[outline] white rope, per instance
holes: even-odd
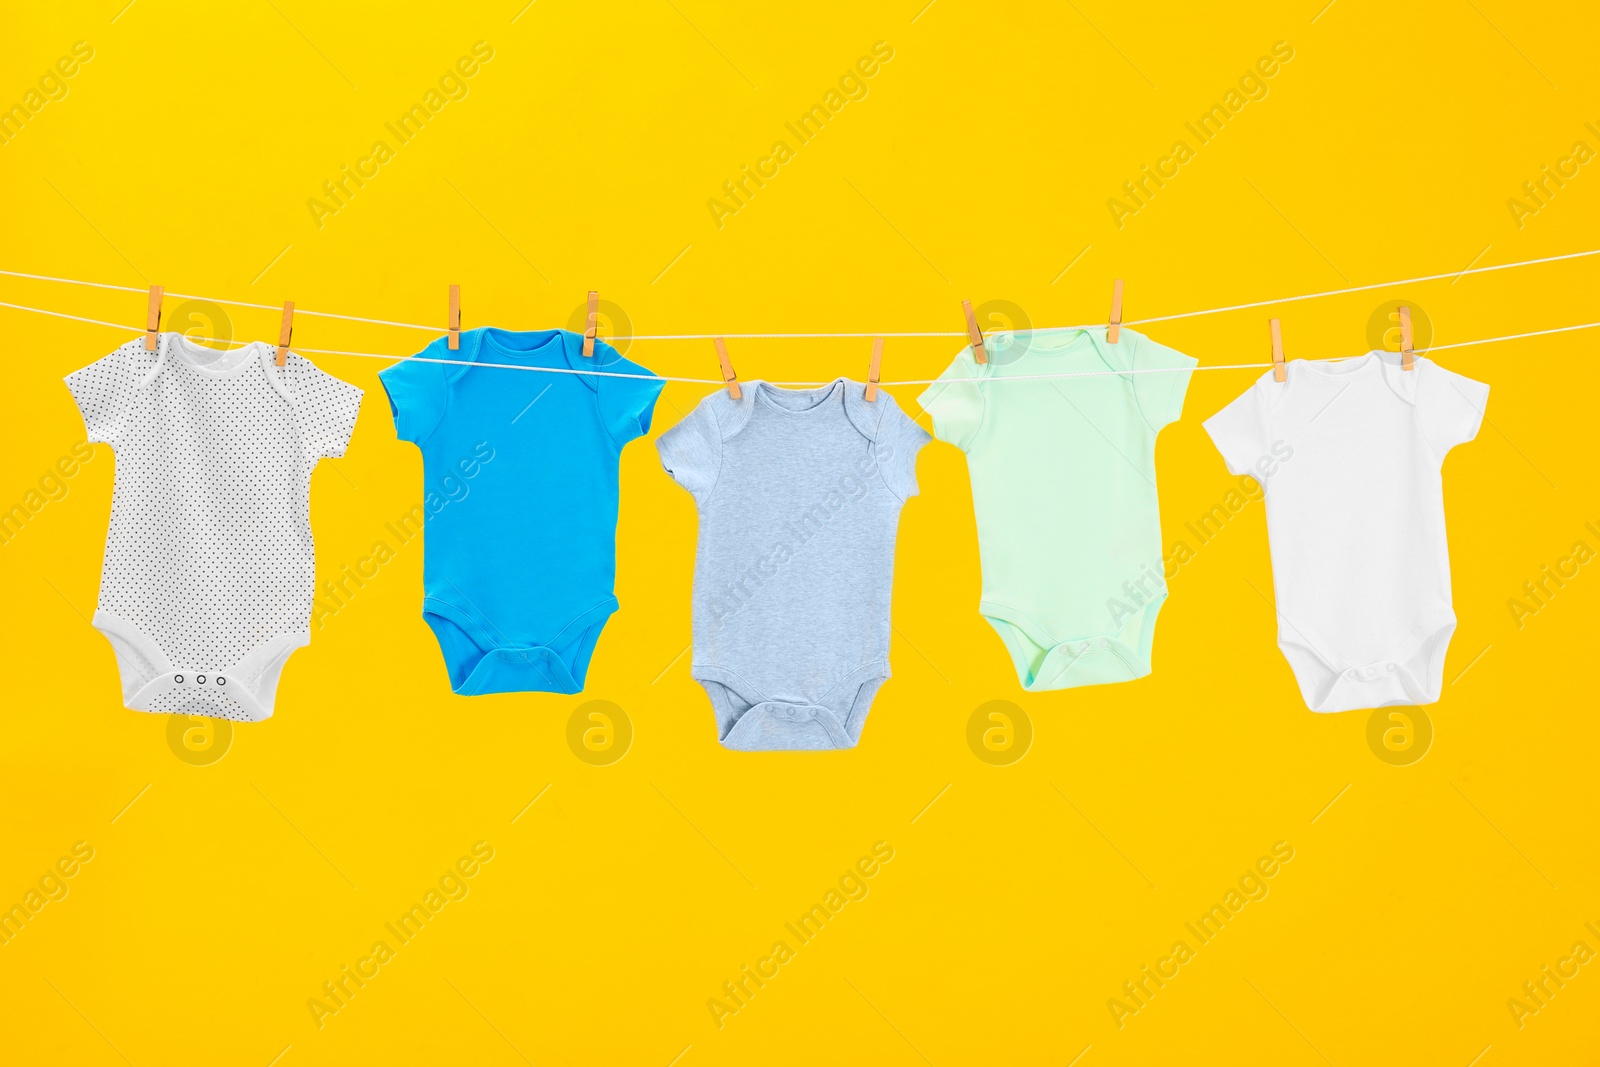
[[[8,303],[0,302],[0,307],[3,307],[71,320],[109,327],[125,331],[131,329],[127,325],[37,308]],[[216,343],[231,344],[233,342],[214,342]]]
[[[1273,305],[1290,303],[1330,296],[1367,291],[1394,286],[1413,284],[1519,267],[1587,257],[1600,254],[1598,249],[1508,263],[1428,275],[1392,282],[1373,284],[1234,305],[1194,312],[1133,320],[1124,325],[1140,325]]]
[[[415,362],[544,373],[565,374],[722,386],[728,384],[721,379],[684,377],[566,368],[556,368],[415,356],[402,356],[341,350],[312,349],[295,346],[290,350],[303,354],[332,355],[383,360],[394,363]],[[958,380],[965,382],[1025,381],[1139,374],[1270,368],[1270,363],[1204,364],[1190,368],[1176,367],[999,376]],[[1556,334],[1600,327],[1600,321],[1432,346],[1423,352],[1447,350]],[[2,307],[123,330],[130,329],[122,324],[0,301]],[[904,379],[877,383],[882,387],[935,384],[946,379]],[[772,381],[768,384],[784,386],[816,386],[826,384],[830,381]],[[242,347],[250,343],[206,338],[206,343],[231,347]],[[1308,360],[1304,362],[1331,362],[1360,356],[1345,356]]]
[[[291,349],[296,352],[326,355],[336,355],[385,360],[393,362],[417,362],[547,373],[662,381],[669,382],[722,385],[723,380],[603,371],[595,371],[573,368],[536,367],[532,366],[417,356],[398,356],[348,351],[297,348]]]
[[[638,379],[721,386],[729,384],[722,379],[677,377],[649,374],[637,374],[566,368],[552,368],[421,357],[399,357],[377,354],[308,349],[296,349],[294,351],[390,360],[396,362],[416,362],[577,375]],[[990,381],[1019,381],[1197,370],[1225,370],[1273,366],[1266,364],[1207,365],[1190,368],[1146,368],[1123,371],[1102,371],[1003,376],[992,378],[962,380],[976,383]],[[819,386],[829,384],[834,380],[776,380],[756,379],[780,386]],[[880,387],[933,384],[941,379],[878,381]]]
[[[1140,319],[1126,320],[1123,325],[1132,326],[1163,322],[1419,283],[1600,255],[1600,248],[1507,263],[1332,290]],[[966,337],[966,331],[928,331],[924,332],[899,332],[751,333],[631,335],[612,337],[611,341],[709,340],[718,337],[726,339],[830,339]],[[438,326],[308,310],[297,307],[295,314],[440,333],[444,332]],[[148,289],[13,271],[0,270],[0,275],[126,292],[145,293]],[[173,292],[166,294],[177,298],[200,300],[225,305],[273,311],[282,310],[279,306]],[[1026,330],[1000,332],[1028,333],[1054,329],[1086,329],[1086,325],[1062,327],[1039,327]]]
[[[1587,323],[1529,332],[1525,333],[1484,339],[1431,346],[1427,351],[1435,351],[1493,343],[1501,341],[1520,339],[1574,331],[1600,326],[1600,323]]]
[[[341,314],[315,311],[296,307],[294,314],[437,332],[441,332],[440,327]],[[127,292],[147,293],[149,289],[20,272],[0,270],[0,276],[7,276]],[[281,306],[224,299],[169,291],[163,295],[182,299],[203,300],[211,303],[265,310],[281,311]]]

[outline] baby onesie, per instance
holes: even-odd
[[[535,691],[570,694],[582,691],[593,650],[606,621],[619,605],[614,594],[620,451],[627,442],[647,432],[663,382],[598,340],[590,358],[582,355],[583,336],[568,331],[516,332],[482,327],[462,333],[456,352],[441,337],[420,354],[423,359],[462,361],[464,365],[406,360],[379,372],[394,414],[397,436],[419,446],[423,463],[423,499],[416,509],[424,528],[423,616],[438,640],[452,689],[458,695]],[[640,377],[603,377],[584,370]]]
[[[933,417],[936,436],[967,453],[984,584],[979,611],[1002,638],[1024,689],[1038,691],[1137,679],[1149,673],[1154,624],[1166,596],[1154,461],[1156,434],[1180,414],[1194,360],[1125,328],[1114,345],[1102,327],[997,334],[987,340],[988,363],[978,364],[968,346],[918,400]],[[1048,374],[1087,374],[1078,378],[1006,380]]]
[[[1454,626],[1440,467],[1448,450],[1477,436],[1489,388],[1418,357],[1409,373],[1400,367],[1400,355],[1376,351],[1336,363],[1289,361],[1286,382],[1277,383],[1270,372],[1204,424],[1232,474],[1255,476],[1263,485],[1278,618],[1278,641],[1311,711],[1327,712],[1436,701],[1440,695],[1445,654]]]
[[[113,500],[94,626],[106,636],[115,652],[128,709],[256,721],[272,716],[279,674],[292,651],[308,644],[316,565],[308,509],[311,472],[320,458],[343,456],[363,393],[291,352],[284,367],[275,366],[275,347],[259,342],[223,352],[192,345],[179,333],[161,333],[155,353],[137,339],[65,378],[86,424],[88,441],[110,444],[116,457]]]
[[[705,689],[716,714],[719,740],[726,748],[749,751],[851,748],[857,744],[875,692],[890,675],[888,660],[893,559],[899,515],[905,500],[916,494],[915,458],[928,437],[882,390],[868,403],[861,383],[840,379],[822,388],[790,391],[756,380],[743,385],[739,401],[720,388],[657,441],[664,468],[694,496],[700,517],[694,582],[692,675]]]

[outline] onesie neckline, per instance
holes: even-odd
[[[1044,328],[994,334],[991,339],[991,359],[979,370],[993,376],[1020,372],[1017,368],[1036,360],[1048,361],[1042,364],[1059,370],[1066,361],[1091,359],[1093,366],[1124,372],[1132,346],[1141,335],[1124,327],[1124,340],[1118,345],[1109,344],[1106,337],[1107,328],[1102,326],[1073,326]]]
[[[1361,356],[1335,362],[1317,361],[1304,361],[1303,369],[1313,376],[1327,380],[1349,379],[1366,371],[1373,365],[1382,363],[1379,351],[1373,350]]]
[[[1375,349],[1361,356],[1329,363],[1324,361],[1295,360],[1291,377],[1304,370],[1311,379],[1331,383],[1345,382],[1346,386],[1371,378],[1379,379],[1404,403],[1415,405],[1417,382],[1430,362],[1420,355],[1416,356],[1413,372],[1405,372],[1401,365],[1401,353]]]
[[[163,335],[172,358],[171,362],[204,378],[221,379],[232,378],[244,373],[254,363],[258,361],[269,346],[264,342],[250,342],[235,350],[219,352],[193,344],[183,334],[175,332]],[[237,355],[237,361],[221,369],[213,369],[211,364],[231,355]],[[196,362],[193,356],[204,354],[212,358],[207,362]]]
[[[1027,352],[1054,355],[1072,354],[1084,348],[1094,349],[1094,339],[1089,329],[1069,327],[1067,328],[1048,328],[1033,330],[1026,336]],[[1048,343],[1052,340],[1058,340],[1066,336],[1066,343]],[[1018,335],[1011,334],[1012,344]]]
[[[769,408],[785,415],[798,418],[808,416],[832,406],[834,401],[842,394],[846,380],[841,377],[823,386],[804,389],[789,389],[776,386],[764,381],[752,383],[753,390]],[[774,393],[795,398],[814,397],[816,401],[802,408],[786,408],[775,397]]]
[[[483,329],[480,335],[480,347],[495,355],[515,359],[526,359],[532,362],[533,358],[551,354],[559,355],[558,363],[567,364],[564,330],[534,331],[512,331],[489,327]],[[532,347],[513,347],[508,341],[534,340]]]
[[[997,333],[991,339],[996,363],[1009,363],[1034,355],[1052,358],[1078,355],[1086,351],[1099,355],[1099,349],[1091,328],[1077,327],[1055,327]],[[1002,359],[1011,346],[1020,346],[1021,350],[1014,359]]]

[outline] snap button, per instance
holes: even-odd
[[[180,684],[184,683],[184,676],[180,674],[174,676],[175,683]]]
[[[196,678],[196,682],[202,685],[206,683],[206,676],[202,675],[198,675]]]
[[[225,678],[221,676],[216,677],[216,683],[220,686],[225,684]]]

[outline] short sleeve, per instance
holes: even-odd
[[[891,396],[880,390],[876,401],[884,405],[874,443],[874,453],[884,481],[893,494],[902,501],[918,494],[915,470],[918,453],[932,438],[923,428],[907,416]]]
[[[1230,473],[1236,475],[1255,475],[1255,464],[1268,452],[1264,409],[1259,381],[1232,402],[1204,422],[1204,428],[1222,455]]]
[[[720,468],[722,449],[720,430],[711,403],[722,394],[720,390],[704,400],[686,417],[659,437],[657,445],[664,469],[681,485],[698,499],[703,499],[715,484]]]
[[[379,379],[386,390],[399,439],[419,444],[427,438],[443,418],[448,392],[446,373],[449,365],[424,361],[434,355],[435,346],[431,346],[416,359],[404,360],[379,372]]]
[[[653,377],[611,377],[600,375],[595,378],[600,414],[608,434],[619,447],[647,433],[651,425],[654,407],[665,384],[663,380]],[[649,370],[623,358],[604,342],[597,342],[594,358],[596,369],[612,374],[651,375]]]
[[[88,442],[115,445],[142,373],[137,352],[137,342],[132,342],[67,376],[65,382],[77,405],[85,425]]]
[[[918,403],[933,418],[935,437],[965,451],[969,448],[981,425],[984,413],[983,375],[969,347],[962,350],[936,381],[918,397]]]
[[[1476,436],[1483,418],[1489,390],[1488,385],[1449,371],[1429,361],[1421,365],[1423,372],[1419,376],[1417,386],[1418,417],[1430,447],[1441,457],[1457,445],[1470,441]]]
[[[330,375],[306,360],[291,355],[286,367],[298,427],[308,455],[312,458],[338,458],[343,456],[353,432],[363,393],[360,388]]]
[[[1133,374],[1133,384],[1140,409],[1151,427],[1157,431],[1178,419],[1181,414],[1189,382],[1198,360],[1132,332],[1131,338],[1134,342],[1134,368],[1145,373]]]

